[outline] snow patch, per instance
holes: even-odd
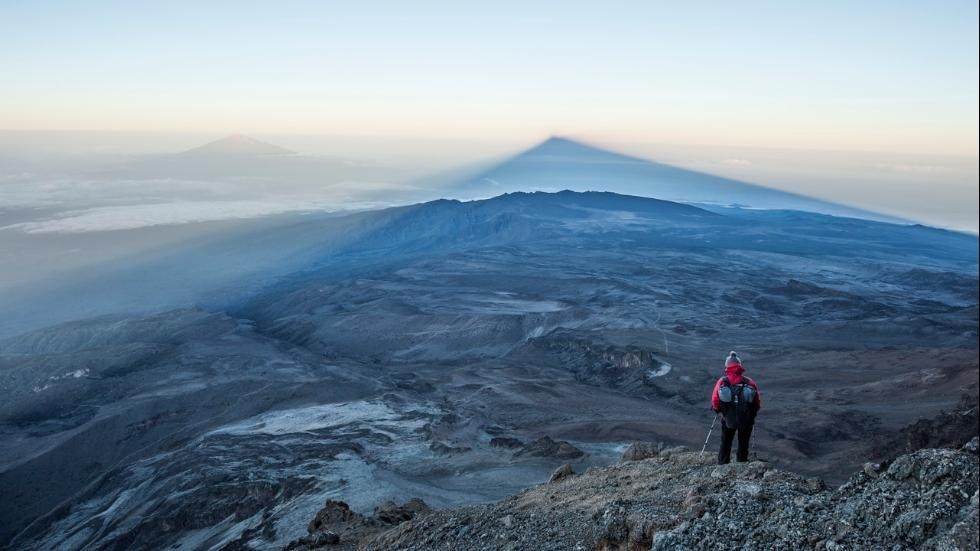
[[[369,422],[379,429],[383,423],[396,424],[401,428],[419,428],[425,423],[424,419],[406,419],[404,413],[397,412],[384,403],[368,401],[354,401],[305,407],[267,412],[240,422],[224,426],[209,433],[208,436],[219,434],[241,435],[258,434],[278,435],[308,432],[333,427],[338,427],[360,422]],[[425,413],[434,413],[434,411],[419,409],[414,411]]]
[[[661,365],[655,369],[649,369],[647,375],[651,378],[661,377],[667,375],[672,369],[671,364],[667,363],[661,363]]]
[[[89,374],[90,370],[88,368],[84,368],[69,372],[57,377],[51,377],[52,381],[53,380],[72,378],[80,378]]]

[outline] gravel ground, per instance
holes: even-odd
[[[889,464],[867,464],[841,487],[829,490],[820,480],[781,471],[762,461],[718,466],[708,457],[678,449],[645,451],[650,457],[562,477],[492,504],[435,511],[410,503],[393,515],[391,506],[369,518],[324,511],[309,538],[291,543],[291,549],[490,550],[611,550],[725,548],[754,549],[978,549],[978,445],[976,437],[962,449],[932,448],[901,456]],[[341,537],[323,536],[327,531]]]

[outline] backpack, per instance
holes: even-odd
[[[722,382],[718,390],[718,395],[722,405],[722,411],[726,425],[731,428],[742,427],[752,423],[754,416],[753,406],[757,392],[748,379],[743,377],[742,381],[737,385],[733,385],[726,376],[722,378]]]

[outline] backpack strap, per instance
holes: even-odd
[[[726,386],[728,386],[734,389],[738,387],[743,385],[752,387],[757,392],[757,387],[754,381],[748,377],[743,377],[742,381],[738,385],[732,384],[726,375],[721,378],[722,383]]]

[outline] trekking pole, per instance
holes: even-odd
[[[705,450],[707,446],[710,436],[717,421],[718,415],[716,414],[714,418],[710,428],[703,447],[698,457],[702,457]]]

